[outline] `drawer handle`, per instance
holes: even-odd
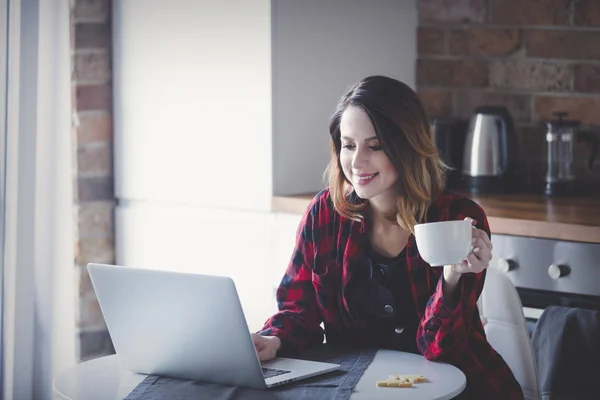
[[[515,269],[516,269],[517,265],[515,261],[508,259],[500,258],[497,263],[497,268],[502,272],[507,273]]]
[[[569,275],[570,271],[569,267],[565,265],[561,265],[553,264],[548,267],[548,274],[550,278],[555,280],[565,276]]]

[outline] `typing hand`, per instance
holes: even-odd
[[[258,355],[260,361],[267,361],[275,358],[277,352],[281,346],[281,342],[279,338],[274,336],[262,336],[252,332],[251,336]]]

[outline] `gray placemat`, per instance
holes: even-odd
[[[322,400],[348,400],[353,389],[376,354],[377,349],[360,349],[334,348],[323,346],[306,353],[297,358],[316,361],[336,363],[342,365],[340,370],[271,389],[259,390],[214,384],[196,381],[191,381],[148,375],[124,400],[155,400],[162,399],[185,400],[191,399],[230,400]]]

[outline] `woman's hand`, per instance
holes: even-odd
[[[492,257],[492,250],[493,246],[486,232],[475,227],[476,221],[470,218],[465,218],[470,221],[473,226],[472,243],[472,249],[465,260],[460,264],[448,265],[444,267],[444,279],[451,284],[457,283],[462,273],[479,273],[488,267]]]
[[[281,342],[279,338],[275,336],[262,336],[252,332],[251,336],[258,355],[260,361],[267,361],[275,358],[277,352],[281,346]]]

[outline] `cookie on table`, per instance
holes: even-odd
[[[383,380],[381,381],[377,381],[377,386],[380,387],[389,387],[408,388],[413,387],[413,384],[410,382],[406,382],[398,380]]]
[[[420,383],[427,382],[427,378],[422,375],[411,375],[398,374],[394,375],[390,375],[387,380],[396,380],[406,382],[416,383]]]

